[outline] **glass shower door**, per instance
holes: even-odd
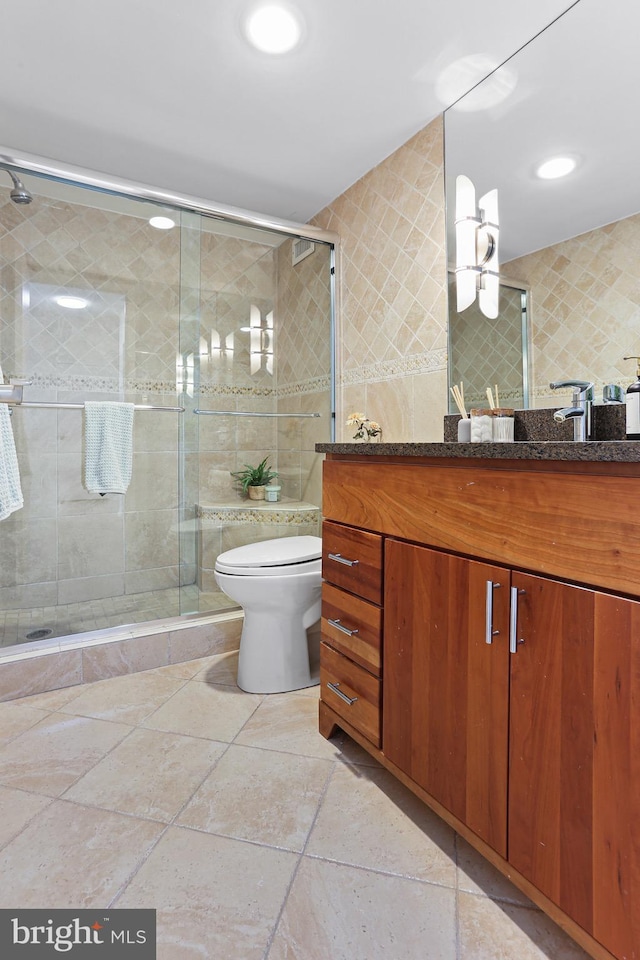
[[[173,616],[179,614],[178,467],[180,453],[175,378],[180,280],[180,228],[162,233],[148,223],[155,206],[25,175],[34,201],[17,208],[6,193],[0,193],[0,360],[5,378],[24,378],[23,404],[11,408],[25,506],[0,524],[0,606],[5,646]],[[129,401],[155,410],[135,410],[131,478],[126,494],[101,496],[86,489],[83,403],[87,400]]]
[[[296,239],[273,232],[228,226],[222,232],[217,222],[204,220],[200,234],[199,325],[195,323],[195,304],[189,313],[181,363],[187,385],[191,362],[194,399],[187,395],[183,401],[198,422],[185,458],[187,513],[194,502],[197,531],[195,587],[183,587],[183,612],[227,609],[230,603],[215,581],[214,564],[221,552],[252,542],[302,534],[319,535],[321,503],[321,456],[315,453],[315,443],[332,437],[332,248],[325,243],[309,244],[310,251],[304,258],[295,258]],[[266,458],[268,466],[277,472],[281,500],[277,503],[248,501],[231,474],[249,465],[254,467]]]

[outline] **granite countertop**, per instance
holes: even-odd
[[[518,441],[511,443],[460,443],[456,442],[414,443],[318,443],[314,449],[320,453],[353,454],[364,456],[378,456],[451,458],[550,461],[548,460],[635,463],[640,462],[640,441],[628,440],[596,440],[587,442],[565,441]]]
[[[349,454],[407,457],[413,456],[441,458],[472,459],[630,463],[640,463],[640,441],[625,440],[625,404],[609,404],[593,406],[593,439],[587,442],[573,441],[573,422],[556,423],[553,417],[554,408],[515,410],[514,419],[515,443],[457,443],[457,428],[460,415],[445,415],[444,420],[444,443],[332,443],[316,444],[316,451],[322,453]]]

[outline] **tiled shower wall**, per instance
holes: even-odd
[[[242,502],[230,472],[268,456],[281,473],[284,494],[293,498],[312,493],[319,506],[319,484],[312,492],[306,482],[315,464],[314,442],[329,439],[328,388],[330,363],[328,258],[325,249],[294,268],[283,269],[279,261],[291,263],[291,240],[284,241],[282,257],[273,245],[197,230],[159,232],[142,218],[38,196],[30,206],[19,208],[5,197],[0,202],[0,359],[5,377],[26,377],[25,400],[121,399],[170,406],[185,402],[185,395],[176,395],[176,358],[180,315],[184,321],[179,350],[193,357],[191,390],[199,385],[201,408],[275,412],[278,405],[278,368],[250,373],[248,325],[252,305],[264,317],[276,309],[276,342],[288,351],[284,401],[323,407],[324,421],[280,433],[276,419],[201,417],[186,421],[186,519],[195,519],[195,502]],[[127,495],[101,498],[83,487],[83,412],[21,408],[12,413],[26,507],[2,523],[3,549],[0,559],[0,608],[35,608],[162,589],[180,584],[178,525],[179,414],[139,412],[135,413],[133,479]],[[217,551],[279,531],[232,523],[217,527]],[[52,298],[63,292],[91,300],[88,309],[72,311],[56,305]],[[194,580],[196,558],[184,550],[183,583]],[[305,442],[304,455],[291,445]],[[315,322],[322,322],[322,330],[313,335]]]
[[[38,196],[29,207],[17,207],[4,196],[0,201],[1,361],[5,377],[25,377],[33,383],[25,388],[25,399],[57,401],[115,398],[175,406],[175,342],[178,318],[179,246],[177,231],[159,234],[145,220]],[[12,413],[26,507],[2,523],[3,549],[0,564],[0,604],[4,607],[39,607],[158,589],[178,583],[178,549],[176,528],[178,415],[137,412],[135,420],[133,480],[126,497],[101,497],[85,492],[82,477],[82,412],[22,408]],[[65,292],[91,300],[87,310],[69,310],[54,304],[52,297]]]
[[[341,279],[342,299],[338,337],[338,411],[337,440],[352,438],[344,423],[348,413],[358,410],[383,425],[383,439],[391,441],[441,441],[444,415],[447,410],[447,310],[443,152],[443,122],[440,116],[331,203],[311,221],[341,236]]]
[[[212,331],[223,347],[200,359],[200,394],[203,407],[254,412],[322,412],[319,421],[311,420],[227,417],[199,417],[199,461],[201,494],[211,503],[237,499],[237,489],[230,479],[230,472],[269,456],[269,464],[278,470],[283,496],[320,504],[318,488],[310,498],[307,480],[318,472],[314,443],[329,439],[331,346],[330,320],[329,253],[327,245],[317,244],[311,256],[292,266],[291,238],[274,247],[202,234],[201,288],[202,292],[201,328],[210,344]],[[262,359],[261,370],[250,373],[250,334],[240,328],[249,326],[251,309],[259,309],[264,326],[270,311],[274,316],[274,334],[264,346],[274,351],[273,371],[267,369],[267,353]],[[237,256],[231,255],[237,245]]]
[[[210,353],[200,355],[200,406],[206,409],[265,412],[275,410],[275,377],[263,369],[254,375],[250,373],[249,334],[239,329],[249,325],[251,306],[258,307],[263,317],[273,308],[275,295],[274,249],[268,245],[206,233],[201,233],[201,262],[199,282],[201,294],[200,328]],[[225,502],[238,499],[237,489],[230,474],[247,463],[258,463],[267,455],[274,464],[276,456],[276,429],[274,420],[265,418],[202,416],[198,420],[198,440],[196,457],[200,472],[200,495],[204,503]],[[214,343],[221,342],[221,347],[211,349],[212,335]]]
[[[296,499],[321,506],[321,456],[315,452],[315,443],[329,441],[331,434],[331,333],[330,329],[331,293],[329,281],[330,251],[326,245],[316,243],[312,253],[294,265],[292,261],[292,240],[287,240],[278,249],[276,255],[277,288],[278,398],[278,412],[319,413],[319,418],[278,418],[279,468],[284,491]]]
[[[635,370],[634,361],[623,361],[624,356],[640,354],[640,336],[638,332],[638,315],[640,311],[640,283],[637,278],[640,259],[640,213],[504,264],[503,274],[529,287],[531,294],[532,338],[532,407],[558,406],[559,395],[548,390],[551,381],[569,378],[585,379],[595,383],[597,400],[604,384],[614,382],[625,387],[634,379]]]

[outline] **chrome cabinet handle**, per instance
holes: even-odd
[[[487,644],[492,644],[493,636],[498,635],[500,630],[493,630],[493,591],[501,586],[499,583],[488,580],[486,582],[486,611],[485,634],[485,640]]]
[[[511,602],[510,607],[509,649],[512,654],[517,653],[518,644],[524,643],[524,639],[517,639],[518,603],[518,595],[523,595],[526,591],[513,586],[510,589]]]
[[[358,699],[357,697],[350,698],[344,693],[339,689],[339,683],[327,682],[327,687],[331,690],[340,698],[350,706],[354,704]]]
[[[328,624],[334,627],[340,631],[350,636],[360,633],[358,629],[350,629],[344,626],[339,619],[328,619]]]
[[[354,566],[358,564],[360,560],[351,560],[343,557],[338,553],[328,553],[328,559],[333,560],[345,565],[350,566]]]

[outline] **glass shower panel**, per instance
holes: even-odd
[[[330,245],[190,211],[161,208],[149,202],[26,173],[21,177],[33,195],[32,204],[17,207],[0,189],[0,362],[5,379],[25,380],[23,403],[11,408],[25,506],[0,524],[0,647],[233,607],[215,583],[214,564],[219,552],[257,540],[320,532],[320,460],[313,445],[333,438],[332,321],[333,249]],[[85,487],[84,402],[90,400],[135,403],[131,481],[125,494],[92,494]],[[277,473],[282,495],[278,503],[247,502],[231,474],[265,458]],[[148,221],[158,212],[175,220],[173,229],[157,230]]]
[[[315,453],[314,443],[332,438],[332,397],[331,384],[332,248],[324,243],[309,244],[311,255],[293,265],[295,238],[258,230],[226,230],[223,234],[204,228],[201,235],[201,317],[196,379],[199,385],[199,471],[197,584],[200,609],[225,609],[230,603],[215,583],[214,566],[218,555],[228,549],[261,540],[301,534],[320,535],[320,456]],[[247,501],[231,473],[266,459],[277,473],[282,495],[278,503]]]
[[[177,530],[179,413],[162,410],[134,413],[133,473],[126,495],[89,493],[84,486],[84,424],[82,404],[87,400],[118,400],[159,407],[176,407],[175,366],[180,294],[180,228],[161,232],[148,225],[154,205],[104,195],[76,186],[25,176],[34,199],[28,206],[15,207],[6,192],[0,193],[0,362],[5,378],[24,378],[24,403],[11,409],[25,505],[0,525],[0,620],[3,646],[179,614],[180,573]],[[36,401],[52,404],[47,407],[30,407]]]

